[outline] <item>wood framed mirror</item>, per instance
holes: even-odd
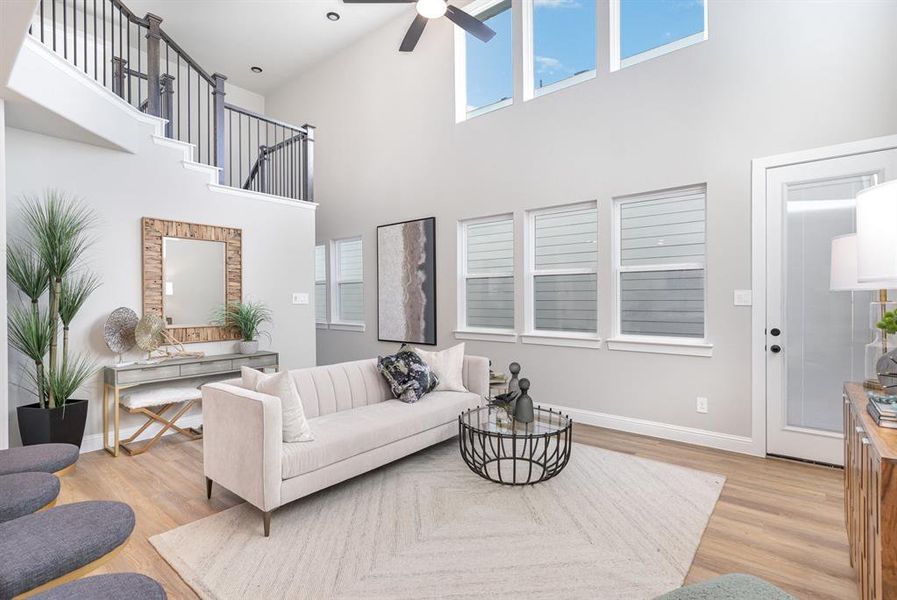
[[[242,229],[189,223],[144,217],[142,221],[143,289],[143,314],[158,314],[165,321],[168,334],[181,343],[198,343],[241,339],[236,329],[219,326],[214,321],[214,313],[222,305],[242,301]]]

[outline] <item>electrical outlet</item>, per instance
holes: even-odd
[[[309,294],[305,293],[292,293],[292,304],[305,305],[309,304]]]
[[[708,398],[704,397],[696,397],[696,411],[699,413],[708,413]]]

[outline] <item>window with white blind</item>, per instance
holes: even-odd
[[[514,287],[514,223],[511,214],[495,217],[465,221],[459,223],[459,315],[458,324],[459,334],[477,332],[481,334],[492,332],[500,337],[509,336],[514,337],[515,318]]]
[[[327,288],[326,265],[326,246],[322,244],[315,247],[315,286],[314,290],[315,312],[315,319],[318,324],[327,324]]]
[[[338,328],[340,324],[358,326],[364,324],[363,282],[363,251],[361,237],[333,241],[331,248],[331,266],[332,292],[333,303],[331,313],[331,327]]]
[[[615,270],[617,293],[615,330],[619,339],[651,341],[706,344],[705,306],[705,228],[706,186],[692,187],[617,199],[615,210],[616,229]]]
[[[598,310],[597,303],[597,205],[593,202],[585,204],[528,212],[527,267],[526,296],[527,332],[524,342],[542,343],[551,338],[597,339]]]

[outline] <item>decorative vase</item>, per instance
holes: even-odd
[[[533,403],[531,398],[528,393],[530,387],[530,383],[528,379],[524,378],[519,381],[519,387],[521,394],[516,401],[514,416],[515,420],[522,423],[531,423],[534,419]]]
[[[508,392],[520,392],[518,376],[522,367],[516,362],[512,362],[509,366],[509,371],[512,376],[508,384]]]
[[[259,343],[257,340],[247,341],[239,341],[239,353],[246,355],[255,354],[258,350]]]
[[[64,406],[52,408],[43,408],[37,403],[17,407],[18,426],[22,443],[24,446],[49,443],[68,443],[81,447],[86,421],[88,404],[88,400],[68,400]]]
[[[864,365],[866,385],[876,387],[878,379],[877,363],[880,358],[889,351],[897,349],[897,335],[888,335],[876,326],[884,313],[897,309],[897,302],[871,302],[869,309],[869,322],[875,338],[865,346],[865,358]]]

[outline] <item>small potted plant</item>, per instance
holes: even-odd
[[[43,198],[25,198],[22,210],[24,234],[7,248],[7,277],[28,301],[25,306],[10,306],[8,320],[9,343],[31,361],[27,376],[37,402],[17,407],[18,426],[23,444],[62,443],[81,444],[86,421],[88,400],[71,398],[97,370],[89,355],[72,353],[69,347],[69,326],[90,295],[99,285],[99,280],[83,267],[83,255],[91,242],[88,232],[95,222],[94,214],[79,201],[56,191],[48,191]],[[58,347],[61,333],[63,348]]]
[[[228,304],[218,309],[217,320],[223,325],[235,328],[240,333],[239,353],[244,354],[255,354],[258,350],[258,337],[262,334],[268,334],[261,331],[262,324],[271,321],[272,314],[269,308],[261,302],[237,302]]]

